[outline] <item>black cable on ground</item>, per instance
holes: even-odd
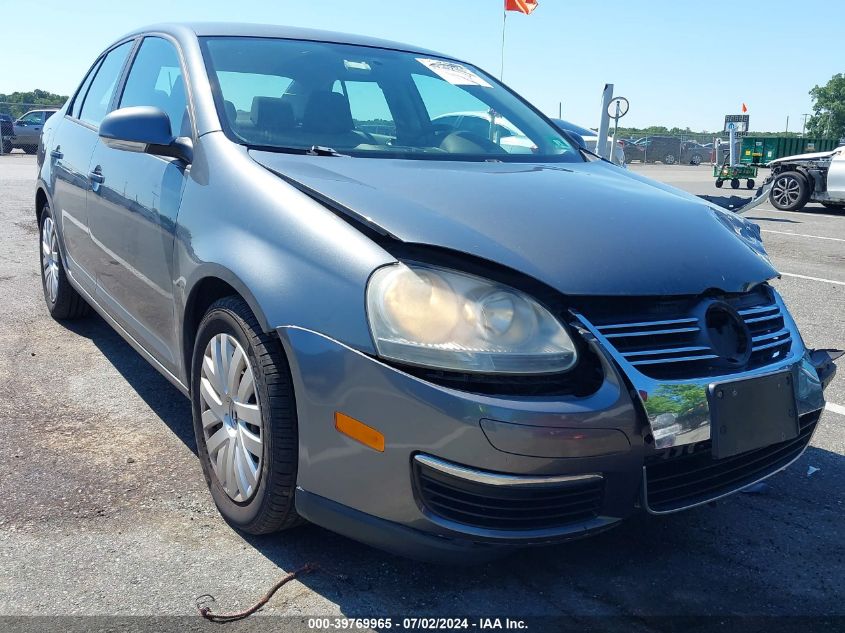
[[[300,576],[315,570],[318,567],[310,562],[299,569],[288,574],[279,581],[257,602],[251,607],[245,610],[238,612],[224,614],[212,612],[210,607],[205,603],[212,602],[216,602],[215,598],[209,594],[205,594],[198,597],[196,601],[196,606],[200,615],[207,620],[219,623],[227,623],[245,619],[263,607],[282,586]]]

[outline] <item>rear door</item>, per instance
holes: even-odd
[[[170,371],[176,371],[177,347],[173,285],[173,249],[177,215],[189,168],[180,160],[111,148],[99,142],[90,160],[90,171],[100,175],[102,182],[88,197],[88,213],[96,259],[98,300],[140,344]],[[131,64],[122,93],[117,101],[119,108],[134,106],[155,106],[168,114],[174,136],[193,136],[180,59],[174,44],[165,38],[149,36],[143,39]]]
[[[65,119],[57,128],[46,151],[45,160],[53,161],[52,169],[55,179],[53,187],[53,212],[59,223],[67,268],[72,277],[92,295],[95,288],[95,272],[87,213],[87,197],[92,185],[88,167],[94,148],[99,142],[97,130],[100,122],[109,109],[116,85],[132,45],[131,41],[113,48],[95,64],[69,106]]]

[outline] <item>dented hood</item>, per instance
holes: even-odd
[[[698,198],[599,161],[574,164],[536,164],[377,159],[292,155],[250,150],[253,159],[300,188],[338,205],[405,242],[440,246],[494,261],[533,277],[562,292],[575,295],[641,295],[696,294],[711,289],[738,293],[777,275],[760,245],[758,227],[726,211],[717,209]]]

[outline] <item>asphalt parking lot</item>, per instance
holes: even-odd
[[[37,231],[33,210],[34,156],[0,156],[0,530],[0,615],[191,615],[198,595],[215,594],[220,610],[246,608],[286,573],[309,561],[320,564],[320,570],[284,586],[261,613],[281,615],[412,616],[568,616],[583,624],[596,616],[637,616],[623,630],[665,630],[661,615],[845,615],[845,368],[826,392],[831,403],[809,449],[790,469],[771,478],[762,494],[739,494],[712,506],[662,518],[638,516],[616,529],[587,540],[525,552],[504,561],[469,569],[439,568],[393,557],[310,525],[277,537],[245,538],[226,525],[213,506],[196,459],[189,403],[97,316],[66,326],[48,317],[40,287]],[[768,251],[784,277],[773,282],[787,300],[809,347],[845,347],[845,214],[813,205],[798,213],[779,212],[765,204],[748,215],[761,226]],[[698,194],[729,195],[734,191],[714,188],[709,167],[646,165],[631,169]]]

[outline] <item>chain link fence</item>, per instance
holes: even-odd
[[[638,162],[643,163],[661,163],[669,165],[681,164],[687,165],[713,164],[721,160],[717,147],[717,139],[725,135],[709,134],[688,134],[676,135],[656,135],[623,137],[616,139],[621,143],[625,153],[626,163]],[[727,150],[727,140],[725,139],[724,149]]]
[[[44,124],[60,106],[54,106],[38,103],[0,102],[0,145],[0,155],[23,155],[36,153]]]

